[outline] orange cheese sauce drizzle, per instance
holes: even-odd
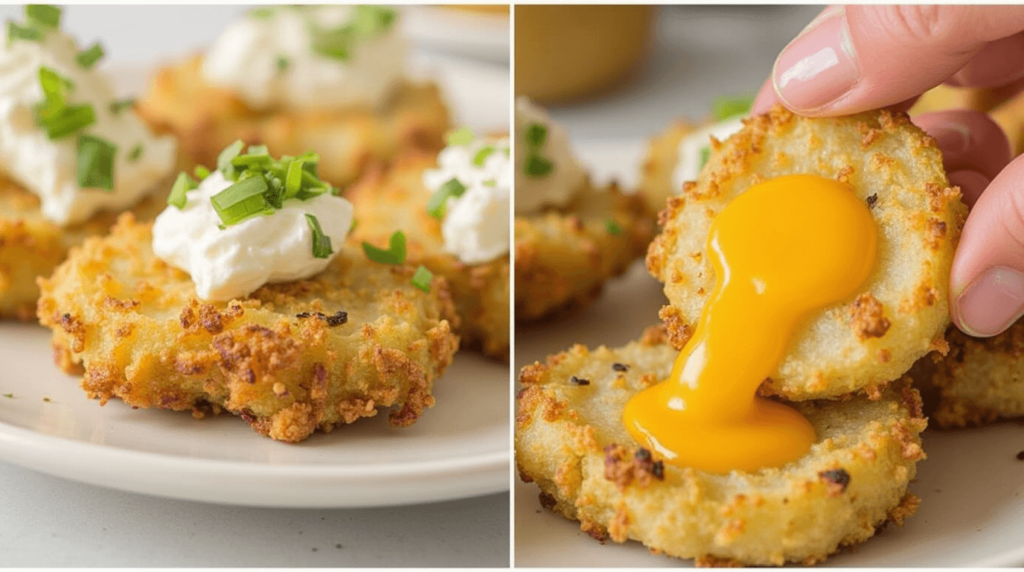
[[[711,227],[707,244],[717,281],[693,335],[676,360],[670,378],[635,395],[624,409],[623,422],[632,437],[670,463],[719,474],[782,466],[805,455],[817,438],[813,428],[799,412],[785,405],[756,396],[761,381],[770,376],[784,356],[794,331],[815,311],[853,297],[871,273],[876,258],[877,228],[867,205],[842,183],[809,174],[775,178],[747,189],[718,214]]]

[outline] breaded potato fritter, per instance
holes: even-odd
[[[200,415],[207,409],[226,409],[243,418],[259,433],[280,441],[299,442],[315,432],[376,415],[379,408],[392,407],[388,421],[395,426],[409,426],[434,402],[431,387],[450,362],[459,342],[448,326],[454,310],[444,278],[435,277],[429,295],[410,284],[413,266],[384,266],[367,260],[363,253],[346,247],[325,271],[308,280],[264,286],[244,299],[207,304],[197,300],[193,283],[187,274],[170,266],[153,255],[151,225],[137,223],[131,215],[123,215],[106,238],[92,237],[73,251],[51,278],[40,281],[39,321],[52,329],[55,358],[65,372],[84,367],[83,388],[92,399],[120,398],[133,407],[190,410]]]
[[[516,460],[523,481],[533,481],[542,489],[541,504],[570,519],[580,521],[581,529],[597,539],[623,542],[630,538],[671,556],[697,559],[698,564],[780,565],[789,562],[814,563],[824,559],[840,547],[863,542],[887,521],[899,524],[916,510],[918,499],[906,491],[923,456],[919,435],[926,425],[917,391],[906,385],[895,384],[874,401],[861,397],[840,401],[803,402],[794,405],[814,426],[818,440],[803,458],[780,468],[718,475],[662,463],[632,440],[620,421],[624,406],[633,395],[669,376],[677,352],[665,340],[664,329],[652,328],[638,341],[618,349],[601,348],[590,351],[580,345],[523,369],[516,422]]]
[[[349,190],[346,196],[353,205],[356,221],[350,240],[357,244],[366,241],[379,246],[387,246],[390,235],[397,230],[403,231],[407,240],[407,261],[415,265],[422,264],[435,274],[443,276],[448,281],[461,323],[456,326],[463,348],[477,347],[491,357],[508,360],[510,322],[509,301],[509,283],[510,263],[508,255],[480,264],[467,264],[445,251],[440,220],[428,214],[427,207],[431,194],[422,184],[423,171],[436,167],[436,156],[413,151],[400,156],[388,171],[379,168],[371,171]]]
[[[9,318],[25,321],[34,320],[39,293],[37,278],[49,276],[66,257],[70,248],[83,242],[86,237],[106,233],[116,220],[118,214],[109,211],[97,213],[83,223],[62,227],[43,217],[38,197],[8,180],[0,177],[0,319]],[[149,195],[130,210],[141,220],[152,220],[166,205],[166,191]]]
[[[638,191],[646,200],[651,211],[658,212],[664,209],[669,198],[680,193],[681,189],[675,188],[674,174],[679,162],[679,147],[682,141],[694,131],[695,127],[686,121],[676,121],[663,132],[652,137],[648,145],[646,157],[642,166]]]
[[[914,380],[936,395],[935,409],[931,416],[940,427],[947,428],[986,424],[1000,419],[1024,417],[1024,322],[1018,321],[1002,334],[989,338],[974,338],[951,326],[947,335],[950,350],[946,356],[926,356],[909,372]]]
[[[565,208],[549,208],[535,214],[515,216],[515,275],[516,319],[521,321],[537,319],[561,309],[574,309],[587,305],[599,295],[606,281],[625,272],[632,262],[641,256],[654,234],[654,221],[641,196],[623,194],[615,183],[605,188],[597,188],[587,181],[586,186]]]
[[[648,271],[664,284],[669,303],[660,314],[677,349],[688,339],[715,284],[715,276],[706,248],[712,218],[748,187],[772,178],[792,174],[813,174],[845,182],[869,205],[879,228],[876,268],[857,297],[825,308],[794,332],[787,354],[760,391],[794,400],[835,397],[863,389],[877,396],[879,387],[902,376],[916,360],[932,350],[945,350],[944,332],[948,324],[947,285],[952,260],[966,214],[958,188],[951,187],[943,169],[942,155],[933,138],[912,125],[905,115],[881,111],[840,118],[802,118],[778,106],[768,114],[748,119],[743,130],[714,148],[696,183],[687,183],[682,196],[671,198],[661,220],[664,230],[651,244],[647,258]]]
[[[299,155],[313,149],[322,157],[319,175],[324,180],[341,187],[353,182],[371,161],[388,161],[400,149],[419,148],[436,152],[444,146],[443,136],[449,126],[449,116],[436,85],[407,83],[401,86],[382,110],[361,107],[332,111],[293,111],[281,110],[259,111],[251,109],[228,90],[212,86],[204,80],[201,72],[202,56],[196,56],[175,66],[161,69],[153,80],[148,92],[138,103],[137,112],[158,133],[173,133],[180,142],[182,168],[189,169],[196,164],[212,167],[222,149],[240,138],[248,144],[265,144],[272,155]]]

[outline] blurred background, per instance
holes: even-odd
[[[552,116],[566,125],[573,141],[600,139],[641,139],[664,129],[671,119],[683,116],[697,121],[709,117],[712,101],[719,96],[754,95],[768,75],[777,53],[824,7],[820,6],[516,6],[516,95],[530,95],[548,107]]]

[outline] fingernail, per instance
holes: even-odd
[[[859,78],[859,71],[844,9],[824,12],[784,49],[776,61],[772,76],[776,92],[787,106],[798,111],[810,111],[821,107],[835,100],[852,89]]]
[[[955,321],[960,328],[970,335],[978,337],[989,337],[998,334],[1011,325],[1024,314],[1024,273],[1007,267],[997,266],[987,270],[967,287],[957,300]]]
[[[949,122],[939,125],[931,126],[926,130],[931,136],[935,138],[944,156],[947,160],[957,156],[967,150],[969,146],[971,134],[969,128],[957,123]]]

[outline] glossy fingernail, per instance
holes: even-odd
[[[776,61],[772,76],[776,92],[787,106],[797,111],[809,111],[817,109],[837,99],[852,89],[860,77],[854,47],[851,40],[844,8],[824,12],[784,49]]]
[[[1024,273],[1008,267],[997,266],[988,269],[968,286],[958,298],[955,306],[956,314],[954,318],[961,330],[970,335],[978,337],[990,337],[1000,333],[1012,324],[1024,314]]]

